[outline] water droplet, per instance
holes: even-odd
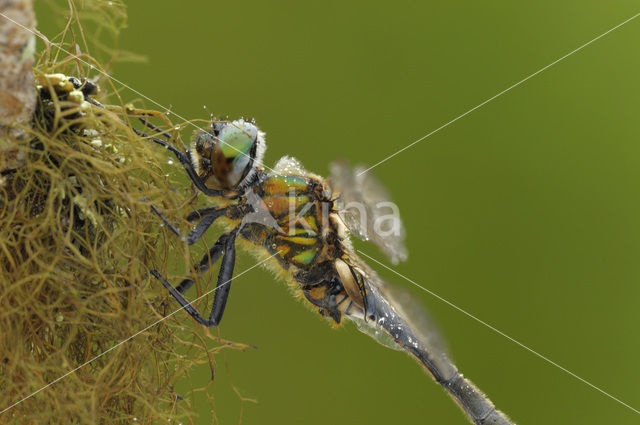
[[[169,159],[168,162],[169,165],[171,165],[175,162],[173,160]]]
[[[175,126],[175,130],[177,131],[180,130],[181,127],[179,126]]]

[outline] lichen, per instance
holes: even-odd
[[[26,165],[3,175],[0,184],[0,413],[1,424],[146,424],[175,422],[193,423],[195,415],[189,402],[174,391],[174,383],[183,373],[199,363],[213,364],[213,356],[221,349],[245,349],[243,345],[225,341],[211,348],[216,339],[199,327],[184,329],[177,316],[162,320],[178,306],[168,303],[164,288],[148,276],[149,268],[164,270],[169,256],[191,260],[184,243],[170,233],[151,209],[152,204],[179,218],[191,192],[174,190],[161,164],[167,163],[166,153],[131,131],[127,110],[114,86],[99,71],[104,71],[99,60],[77,50],[86,45],[75,7],[71,1],[68,24],[59,38],[61,45],[47,45],[36,60],[34,88],[39,96],[33,123],[22,126],[28,137],[18,143],[26,158]],[[110,9],[119,13],[111,22],[123,20],[119,2],[83,2],[83,9],[94,17],[107,16]],[[101,87],[99,93],[83,90],[92,82]],[[106,100],[117,101],[107,108],[96,104]],[[108,51],[104,44],[99,44],[101,53]]]

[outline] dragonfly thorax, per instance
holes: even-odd
[[[213,189],[234,190],[254,173],[257,165],[261,163],[265,148],[264,135],[254,124],[241,119],[231,122],[223,122],[213,123],[210,130],[197,132],[194,137],[191,155],[194,166],[200,178],[204,181],[205,185]]]

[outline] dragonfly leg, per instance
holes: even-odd
[[[211,265],[215,264],[223,253],[228,236],[228,234],[223,234],[203,257],[193,270],[197,273],[200,274],[207,272]],[[184,294],[195,282],[191,279],[185,279],[174,288],[181,294]]]
[[[183,240],[184,238],[179,230],[171,223],[169,221],[159,209],[153,205],[151,205],[151,207],[152,211],[162,219],[164,224],[174,233],[179,237]]]
[[[133,132],[139,136],[148,139],[172,152],[180,162],[187,173],[190,179],[196,187],[198,189],[208,196],[219,196],[234,199],[238,197],[238,194],[230,193],[223,190],[218,190],[207,187],[197,174],[191,160],[189,150],[183,152],[171,144],[164,140],[148,135],[145,133],[132,127],[130,127]],[[160,129],[143,118],[140,118],[145,127],[153,129],[155,131]],[[90,103],[96,106],[104,109],[104,106],[92,99],[88,98],[87,99]],[[170,140],[172,139],[164,134],[159,134]]]
[[[192,222],[202,218],[210,213],[214,213],[220,209],[217,207],[206,207],[204,208],[198,209],[193,211],[187,215],[186,220],[190,222]]]
[[[187,221],[194,221],[200,218],[200,222],[196,226],[189,234],[186,238],[189,245],[196,243],[203,235],[213,223],[218,218],[226,214],[227,208],[223,208],[221,209],[213,207],[207,207],[190,213],[187,217]],[[166,226],[181,239],[185,239],[177,228],[171,223],[169,221],[159,209],[153,205],[151,205],[152,211],[161,218]]]
[[[221,267],[219,272],[217,285],[213,303],[208,322],[205,326],[217,326],[222,318],[228,297],[235,264],[235,240],[239,226],[230,233],[225,245],[225,252],[221,262]]]
[[[195,211],[188,216],[187,220],[194,221],[196,215],[201,218],[199,222],[187,237],[187,244],[192,245],[198,241],[213,223],[218,218],[222,216],[227,212],[227,208],[223,208],[219,209],[215,208],[205,208]],[[192,217],[192,220],[188,219]]]
[[[132,127],[130,128],[138,135],[144,138],[148,139],[172,152],[184,168],[193,184],[203,193],[208,196],[217,196],[229,198],[233,198],[238,197],[234,194],[229,195],[228,191],[212,189],[206,186],[199,176],[197,174],[191,161],[189,150],[183,152],[171,144],[164,140],[149,135]]]
[[[184,309],[189,314],[198,322],[208,327],[213,327],[218,325],[222,317],[228,296],[235,263],[235,240],[238,229],[235,229],[229,233],[221,236],[216,243],[202,259],[195,269],[198,274],[203,273],[223,255],[212,307],[209,319],[204,318],[190,302],[184,298],[183,293],[191,287],[195,282],[191,279],[185,279],[174,288],[157,270],[151,270],[150,273],[159,280]]]
[[[138,117],[139,121],[146,127],[156,132],[157,134],[166,138],[171,141],[171,136],[170,136],[164,131],[150,122],[146,119],[141,117]]]

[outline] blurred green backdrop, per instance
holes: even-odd
[[[640,17],[376,168],[374,173],[385,182],[400,208],[408,233],[409,260],[395,269],[634,407],[640,408],[638,352],[640,253],[640,79]],[[326,175],[330,161],[341,156],[370,166],[640,11],[637,1],[540,0],[536,2],[447,0],[411,1],[248,1],[238,2],[201,1],[179,2],[136,1],[129,4],[129,28],[122,33],[122,48],[146,55],[148,63],[116,65],[114,76],[185,117],[207,117],[203,104],[218,115],[254,117],[268,137],[267,165],[286,154],[298,157],[308,169]],[[236,279],[221,329],[223,338],[257,345],[258,350],[231,353],[217,358],[216,415],[222,425],[240,422],[240,402],[224,375],[257,404],[244,404],[243,424],[407,423],[466,424],[457,406],[408,356],[386,349],[352,328],[334,330],[290,296],[286,287],[258,268]],[[459,369],[519,424],[638,424],[640,416],[552,365],[395,276],[380,270],[381,274],[416,294],[438,323]],[[40,29],[48,36],[60,29],[40,13]],[[207,404],[196,398],[203,425],[212,422]],[[253,258],[240,255],[237,272],[256,264]],[[383,259],[376,247],[358,244],[367,254]],[[205,366],[200,383],[205,383],[210,371]],[[125,90],[124,99],[138,97]]]

